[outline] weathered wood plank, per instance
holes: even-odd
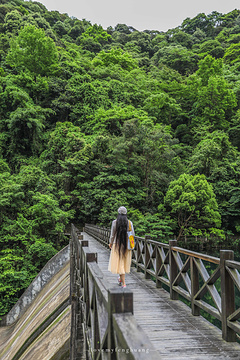
[[[113,317],[113,326],[116,333],[116,337],[118,341],[118,347],[115,351],[120,353],[128,355],[126,358],[132,358],[132,355],[137,355],[137,360],[143,360],[151,358],[151,360],[159,360],[159,355],[156,349],[152,345],[151,341],[149,339],[147,334],[143,331],[141,327],[136,321],[135,317],[131,314],[125,314],[121,316],[114,314]],[[132,345],[132,348],[127,348],[127,344],[129,341]],[[135,330],[135,329],[137,329],[137,334]]]

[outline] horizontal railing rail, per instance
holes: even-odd
[[[150,278],[156,283],[156,287],[166,286],[169,291],[171,300],[179,300],[179,295],[190,303],[193,315],[199,316],[201,310],[205,313],[209,314],[215,319],[219,320],[221,324],[223,339],[230,342],[236,340],[236,334],[240,335],[240,300],[237,296],[240,292],[240,262],[234,261],[234,252],[230,250],[220,250],[220,256],[219,258],[177,247],[177,240],[170,240],[168,244],[162,243],[152,239],[148,234],[144,238],[135,236],[135,249],[133,250],[132,263],[138,270],[144,272],[146,278]],[[108,246],[110,234],[110,229],[105,228],[94,225],[86,224],[84,230],[98,240],[105,246]]]
[[[97,263],[97,253],[92,253],[88,247],[88,241],[84,240],[76,227],[72,225],[70,245],[71,253],[70,274],[71,280],[70,290],[72,303],[71,309],[72,313],[71,326],[70,355],[70,359],[126,359],[126,354],[128,359],[145,359],[149,358],[149,351],[154,349],[147,335],[137,323],[133,315],[133,293],[128,289],[114,288],[110,288],[106,278],[101,271]],[[89,227],[88,231],[102,243],[107,245],[108,233],[107,229],[93,228]],[[154,350],[151,354],[151,359],[159,359],[159,355]]]

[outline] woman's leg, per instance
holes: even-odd
[[[120,274],[120,279],[121,281],[123,286],[126,285],[125,282],[125,274]]]
[[[118,284],[121,285],[122,285],[120,274],[118,274]]]

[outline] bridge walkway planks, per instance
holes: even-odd
[[[189,307],[180,301],[171,300],[167,291],[163,289],[156,288],[154,282],[149,279],[145,279],[144,274],[136,271],[136,268],[132,267],[131,273],[126,275],[126,283],[128,288],[133,291],[134,303],[134,314],[138,323],[148,335],[155,349],[149,349],[149,354],[153,351],[158,351],[160,360],[184,360],[188,359],[195,360],[213,360],[240,359],[240,345],[237,343],[228,343],[222,339],[221,331],[206,320],[201,316],[193,316]],[[89,249],[93,252],[98,252],[98,264],[101,270],[111,287],[118,287],[117,282],[117,276],[107,271],[110,252],[94,238],[83,232],[84,240],[89,240]]]

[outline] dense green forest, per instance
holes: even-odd
[[[125,206],[139,236],[149,233],[156,239],[166,241],[170,238],[206,237],[224,242],[226,238],[236,238],[240,233],[240,9],[226,14],[214,12],[208,15],[201,13],[192,19],[188,18],[177,28],[164,32],[150,30],[140,31],[124,24],[107,28],[54,11],[49,11],[40,2],[17,0],[1,0],[0,11],[0,265],[0,316],[7,312],[48,260],[69,241],[63,234],[71,222],[82,225],[86,222],[109,226],[120,204]]]

